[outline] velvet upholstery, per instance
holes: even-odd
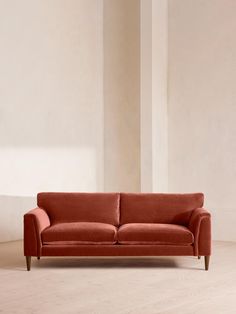
[[[193,246],[189,245],[122,245],[116,244],[114,245],[44,245],[42,249],[42,255],[45,256],[193,256]]]
[[[37,198],[38,206],[43,208],[47,212],[49,217],[52,224],[66,222],[97,222],[111,224],[116,226],[119,225],[119,207],[120,195],[117,193],[39,193]]]
[[[188,194],[170,194],[148,193],[121,193],[121,198],[120,211],[121,219],[120,223],[121,225],[129,223],[154,223],[177,224],[183,225],[187,226],[193,210],[196,208],[203,206],[204,197],[202,193]]]
[[[131,244],[129,245],[137,244],[167,244],[186,245],[190,245],[194,242],[194,238],[192,232],[187,228],[183,226],[171,224],[161,224],[139,223],[128,223],[130,224],[125,224],[121,226],[118,230],[118,244]]]
[[[209,212],[203,208],[204,197],[202,193],[188,194],[123,193],[38,193],[38,207],[30,211],[24,215],[24,256],[31,256],[172,256],[181,255],[185,256],[202,255],[207,256],[211,255],[211,217]]]
[[[195,239],[194,244],[194,251],[195,255],[211,255],[211,216],[209,212],[206,209],[202,208],[198,208],[193,211],[193,212],[189,222],[189,228],[194,235]]]
[[[89,222],[74,222],[72,223],[61,223],[53,225],[45,229],[42,233],[42,240],[43,244],[70,244],[112,244],[116,243],[117,237],[117,228],[114,226],[109,224]]]
[[[50,226],[50,222],[49,218],[47,214],[43,209],[39,208],[35,208],[24,215],[24,255],[27,256],[40,256],[41,254],[42,243],[41,238],[41,234],[43,230],[49,226]]]

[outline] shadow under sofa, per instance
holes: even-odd
[[[211,220],[210,213],[203,208],[204,198],[203,193],[183,194],[141,193],[68,193],[44,192],[37,195],[37,207],[24,215],[24,254],[26,258],[27,270],[31,269],[31,257],[54,256],[172,256],[205,256],[205,269],[208,270],[211,251]]]

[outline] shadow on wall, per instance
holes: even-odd
[[[28,197],[10,196],[6,196],[0,195],[0,242],[4,242],[17,240],[23,238],[23,217],[24,213],[33,208],[36,207],[36,197]]]
[[[23,238],[23,214],[37,206],[36,197],[37,193],[45,191],[92,192],[100,191],[102,188],[102,173],[100,157],[100,153],[96,149],[88,148],[56,147],[52,148],[30,147],[7,147],[1,149],[0,160],[0,167],[2,180],[0,182],[0,190],[2,195],[0,195],[0,242],[4,242],[18,240]]]

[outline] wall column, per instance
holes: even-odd
[[[141,188],[143,192],[168,192],[168,140],[167,109],[167,65],[168,47],[167,43],[168,33],[168,6],[167,0],[141,0],[141,92],[141,130],[140,134],[141,140]]]

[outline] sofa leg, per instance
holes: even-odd
[[[31,256],[26,256],[26,259],[27,271],[30,271],[31,265]]]
[[[200,257],[202,256],[198,256],[198,259],[202,258]]]
[[[206,271],[210,268],[209,267],[210,256],[206,256],[204,257],[205,259],[205,269]]]
[[[37,259],[40,260],[40,256],[38,256]]]

